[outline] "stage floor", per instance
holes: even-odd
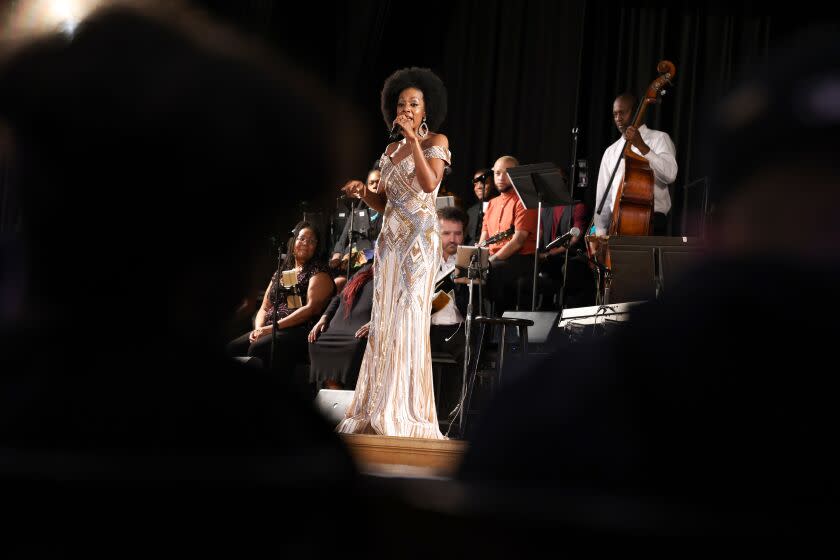
[[[459,439],[439,440],[359,434],[342,434],[342,439],[347,445],[359,468],[362,473],[383,476],[422,478],[450,478],[458,468],[468,443]]]

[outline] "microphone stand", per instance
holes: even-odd
[[[587,256],[587,260],[594,265],[598,288],[596,295],[596,305],[600,306],[604,306],[609,304],[612,273],[610,268],[599,262],[597,255],[593,252],[592,256]],[[603,295],[601,292],[600,286],[602,285],[602,281],[604,286]],[[597,301],[599,297],[601,301]],[[582,254],[584,252],[578,251]]]
[[[560,293],[560,305],[561,315],[562,317],[562,312],[565,308],[565,294],[567,277],[568,261],[568,256],[570,248],[571,242],[570,238],[569,241],[564,245],[566,249],[564,253],[563,280]]]
[[[340,197],[337,197],[334,211],[331,212],[329,224],[329,247],[333,247],[336,241],[335,234],[335,229],[336,215],[339,211],[339,203]],[[328,254],[328,258],[332,255]]]
[[[629,141],[625,140],[624,144],[619,154],[619,156],[615,164],[608,183],[606,187],[605,191],[597,208],[596,212],[599,216],[601,213],[610,191],[619,166],[623,160],[624,156],[623,155]]]
[[[571,131],[573,136],[572,145],[572,160],[570,168],[570,194],[573,194],[574,190],[577,165],[576,155],[577,151],[579,128],[575,127]]]
[[[348,243],[347,247],[348,260],[346,278],[349,283],[351,275],[352,259],[352,252],[354,228],[354,217],[356,209],[355,204],[355,200],[351,199],[350,202],[350,212],[348,234]]]
[[[272,321],[272,335],[269,360],[269,370],[273,370],[275,354],[275,343],[277,335],[277,325],[279,314],[279,288],[282,277],[282,245],[278,250],[278,260],[275,283],[274,284],[274,305]]]
[[[531,310],[536,312],[536,293],[538,269],[539,246],[541,234],[541,223],[542,201],[542,192],[538,190],[538,209],[537,218],[538,216],[535,238],[535,248],[533,269],[532,292],[532,303]]]
[[[604,267],[604,293],[603,300],[601,305],[605,306],[611,303],[610,299],[611,293],[611,282],[612,276],[611,269],[605,266]]]
[[[482,182],[482,196],[479,202],[478,222],[483,225],[479,229],[478,239],[479,239],[483,228],[484,206],[484,201],[486,197],[486,185],[487,177]],[[483,298],[482,287],[481,283],[479,283],[479,315],[482,315]],[[472,282],[469,286],[470,292],[470,300],[468,306],[469,308],[472,304]]]
[[[573,136],[572,145],[572,159],[571,163],[569,188],[572,201],[568,207],[570,214],[570,222],[574,227],[574,202],[573,198],[577,165],[576,155],[577,151],[579,128],[575,126],[571,131]],[[568,260],[568,254],[571,247],[571,238],[568,244],[565,245],[566,249],[564,257],[563,276],[563,281],[560,294],[560,303],[561,317],[562,312],[565,308],[565,295],[567,278]]]
[[[468,366],[471,360],[471,332],[473,313],[473,285],[476,280],[480,281],[482,274],[487,271],[482,269],[479,261],[481,248],[476,246],[471,256],[469,265],[467,269],[468,289],[468,299],[466,316],[465,321],[465,347],[461,394],[459,402],[454,409],[449,415],[453,422],[456,416],[458,418],[460,434],[463,436],[464,432],[464,424],[465,420],[464,409],[467,391]]]

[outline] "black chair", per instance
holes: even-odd
[[[520,350],[523,355],[528,354],[528,327],[533,326],[533,320],[510,317],[493,317],[479,316],[475,318],[475,322],[480,325],[488,325],[496,327],[500,327],[500,334],[496,360],[495,363],[496,381],[501,382],[504,363],[504,359],[508,327],[518,327],[520,338]]]
[[[444,368],[459,365],[454,356],[447,352],[432,352],[431,356],[435,397],[435,402],[438,409],[438,416],[445,412],[440,409],[440,404],[442,381],[442,372]]]

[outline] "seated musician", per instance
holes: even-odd
[[[621,158],[625,140],[632,144],[632,150],[645,158],[654,174],[654,196],[653,235],[667,235],[667,215],[672,207],[668,185],[676,179],[678,168],[675,156],[675,147],[668,133],[651,129],[643,124],[637,128],[632,126],[632,117],[636,102],[635,95],[625,92],[616,98],[613,105],[613,119],[621,137],[604,151],[598,175],[594,223],[597,235],[606,235],[610,226],[617,191],[624,175],[624,162],[619,163],[618,169],[612,182],[612,187],[600,214],[597,210],[617,161]]]
[[[475,243],[480,237],[483,224],[483,217],[486,212],[490,200],[498,194],[493,183],[493,171],[490,169],[480,169],[475,171],[472,182],[474,194],[477,200],[475,204],[471,206],[467,209],[468,221],[468,226],[465,232],[465,239],[466,243],[471,244]]]
[[[463,324],[467,311],[469,295],[468,285],[453,282],[452,278],[458,275],[455,265],[458,246],[464,244],[464,233],[468,219],[464,211],[456,207],[444,207],[437,211],[443,250],[440,270],[436,278],[436,292],[433,301],[433,312],[431,317],[430,340],[432,352],[437,353],[445,352],[454,357],[458,365],[444,370],[445,374],[441,376],[440,400],[437,402],[439,418],[445,418],[448,413],[457,403],[460,394],[465,346],[465,332]],[[477,298],[477,290],[473,296]]]
[[[520,164],[513,156],[506,155],[499,158],[493,166],[494,184],[500,194],[489,202],[484,218],[480,242],[514,227],[512,237],[497,242],[489,246],[491,268],[488,284],[488,295],[495,308],[495,315],[500,316],[503,311],[516,309],[518,298],[520,305],[530,308],[530,294],[533,275],[533,257],[535,250],[538,217],[536,209],[526,209],[513,188],[507,170]]]
[[[351,234],[350,227],[351,222],[349,218],[345,223],[344,229],[335,244],[329,265],[335,276],[334,280],[338,291],[342,290],[347,280],[347,271],[348,261],[352,255],[351,275],[369,260],[365,255],[365,251],[370,255],[381,228],[381,214],[371,208],[363,201],[359,201],[355,207],[353,219],[353,240],[347,241]],[[367,181],[368,191],[377,192],[380,179],[380,170],[373,169],[368,172]]]
[[[464,232],[468,222],[467,213],[456,207],[444,207],[437,211],[442,243],[442,257],[440,269],[436,279],[436,292],[433,301],[433,312],[431,317],[430,340],[432,353],[447,353],[456,360],[457,364],[443,369],[441,380],[440,399],[436,402],[439,418],[445,419],[458,402],[460,396],[465,348],[465,331],[463,323],[467,313],[469,294],[468,285],[452,282],[459,273],[455,268],[457,247],[464,243]],[[478,292],[474,291],[474,301],[478,300]]]

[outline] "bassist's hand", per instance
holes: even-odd
[[[651,150],[644,141],[636,128],[632,126],[628,126],[625,131],[624,135],[627,141],[637,148],[643,155],[645,155]]]

